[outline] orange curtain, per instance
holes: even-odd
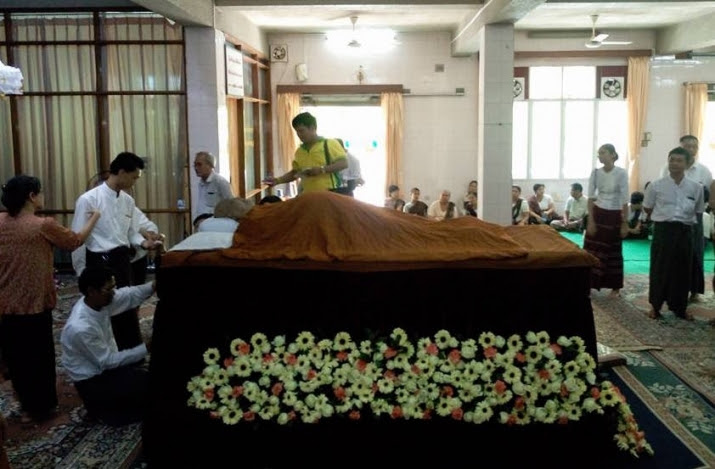
[[[628,64],[627,104],[628,112],[628,127],[629,163],[628,167],[629,177],[629,186],[631,191],[638,190],[639,184],[639,163],[643,130],[646,118],[649,87],[650,57],[628,57]]]
[[[277,105],[278,144],[279,152],[279,164],[283,172],[276,174],[277,176],[291,170],[295,151],[300,142],[295,133],[291,124],[292,120],[300,111],[300,93],[279,93]]]
[[[684,119],[683,135],[693,135],[701,140],[704,133],[706,111],[708,99],[707,90],[707,84],[703,83],[686,83],[684,87],[685,96]]]
[[[381,106],[385,117],[386,129],[385,147],[387,164],[386,185],[396,184],[402,188],[403,183],[402,164],[403,138],[404,115],[403,104],[403,97],[401,93],[393,92],[381,93]]]

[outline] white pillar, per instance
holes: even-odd
[[[479,55],[478,169],[479,179],[479,216],[486,221],[503,225],[511,224],[512,144],[512,132],[513,96],[512,92],[514,57],[514,30],[512,24],[495,24],[485,26],[479,33],[481,46]]]
[[[229,180],[230,176],[228,141],[228,117],[226,103],[225,64],[225,39],[223,33],[210,27],[189,27],[184,27],[185,43],[188,138],[190,164],[193,163],[194,155],[199,151],[208,151],[217,158],[216,170]],[[196,196],[198,180],[191,165],[190,172],[192,208],[197,206]],[[198,214],[192,212],[192,221]]]

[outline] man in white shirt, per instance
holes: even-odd
[[[156,288],[155,282],[117,289],[113,273],[108,267],[86,267],[78,279],[78,287],[83,296],[74,306],[61,334],[62,364],[69,377],[73,382],[89,414],[110,424],[117,425],[139,421],[143,418],[149,371],[142,365],[148,353],[147,345],[143,342],[129,349],[119,351],[113,335],[110,318],[128,309],[137,307],[154,293]]]
[[[678,147],[670,151],[668,156],[670,175],[652,182],[646,191],[643,208],[650,215],[653,222],[653,238],[651,246],[651,254],[649,284],[649,302],[652,308],[648,317],[659,318],[663,303],[667,302],[670,310],[680,317],[687,319],[693,318],[686,310],[690,286],[693,257],[693,239],[692,232],[697,220],[697,214],[702,214],[704,210],[704,202],[702,186],[693,180],[685,177],[685,170],[692,162],[692,154],[683,148]]]
[[[512,185],[512,225],[527,225],[528,223],[530,213],[529,210],[528,203],[525,199],[521,198],[521,187],[517,185]]]
[[[691,276],[691,301],[700,301],[700,295],[704,293],[704,239],[703,232],[702,213],[697,216],[697,222],[693,229],[693,260]],[[699,146],[698,138],[692,135],[685,135],[680,138],[680,146],[690,152],[692,156],[692,161],[685,170],[685,176],[693,180],[701,185],[707,194],[713,181],[712,173],[708,168],[697,161]],[[661,170],[661,177],[667,177],[669,173],[668,165]]]
[[[233,195],[229,181],[214,171],[215,165],[215,157],[210,153],[205,151],[201,151],[196,154],[194,162],[194,170],[199,178],[197,204],[193,223],[197,228],[197,222],[204,218],[209,214],[213,214],[216,206],[221,200],[233,198]]]
[[[364,181],[361,174],[361,168],[359,159],[346,148],[342,139],[338,138],[336,140],[342,145],[345,151],[348,162],[348,167],[339,172],[340,177],[347,188],[345,194],[353,197],[355,188],[364,184]]]
[[[588,199],[583,196],[583,189],[581,183],[573,183],[571,186],[570,196],[567,200],[563,220],[554,220],[550,225],[558,231],[566,231],[581,232],[585,227],[584,219],[588,212]]]
[[[109,177],[105,182],[81,195],[76,202],[72,229],[77,232],[86,222],[88,216],[92,211],[99,210],[103,215],[85,241],[85,245],[72,252],[74,270],[79,275],[82,269],[81,263],[82,250],[86,248],[86,266],[106,266],[112,269],[119,287],[129,286],[133,284],[131,264],[131,252],[133,247],[141,247],[145,249],[155,249],[162,245],[160,240],[145,239],[140,232],[134,199],[127,193],[139,178],[144,167],[144,161],[138,156],[129,152],[122,152],[111,162]],[[120,350],[133,347],[142,342],[139,325],[137,310],[131,309],[112,318],[113,332]]]

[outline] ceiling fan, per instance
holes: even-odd
[[[599,15],[594,14],[591,15],[592,25],[592,31],[591,38],[585,43],[585,47],[590,48],[598,48],[604,45],[628,45],[632,43],[632,41],[605,41],[609,36],[609,34],[596,31],[596,23],[598,19]]]
[[[350,47],[361,47],[361,43],[357,40],[355,30],[355,26],[358,19],[358,16],[354,15],[349,17],[352,24],[352,39],[346,44]]]

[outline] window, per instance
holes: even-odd
[[[711,169],[715,168],[715,100],[709,100],[707,104],[704,130],[701,141],[699,142],[698,159],[699,162]],[[710,94],[711,99],[715,99],[715,93]]]
[[[627,157],[627,110],[626,101],[622,99],[597,99],[598,67],[585,66],[553,67],[529,67],[528,80],[529,92],[528,100],[515,101],[513,109],[512,175],[513,179],[586,179],[598,162],[596,156],[598,147],[605,143],[612,143],[616,148],[620,157],[615,164],[624,167]]]

